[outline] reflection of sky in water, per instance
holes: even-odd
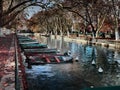
[[[78,45],[75,43],[70,43],[71,50],[72,54],[74,54],[78,52]]]
[[[81,84],[83,84],[83,81],[82,83],[80,82],[77,83],[76,81],[80,81],[82,77],[85,80],[92,82],[94,85],[99,86],[111,86],[120,85],[120,73],[119,75],[120,70],[120,66],[116,66],[118,65],[114,62],[117,61],[117,63],[120,59],[120,52],[97,46],[93,46],[78,44],[74,42],[65,42],[63,41],[62,43],[58,40],[55,41],[50,39],[46,42],[45,42],[45,38],[43,41],[48,44],[48,46],[54,48],[55,46],[59,49],[64,51],[69,50],[71,51],[72,55],[78,56],[79,57],[79,61],[78,62],[59,64],[50,64],[35,66],[33,66],[33,68],[29,70],[27,69],[28,82],[29,80],[30,82],[30,86],[34,81],[33,89],[30,89],[31,90],[37,90],[39,89],[35,89],[34,86],[39,87],[41,88],[43,84],[47,85],[48,86],[50,85],[55,88],[54,90],[61,90],[61,88],[58,89],[60,83],[61,87],[65,87],[69,84],[68,83],[72,86],[76,88],[75,84],[76,85],[79,87],[76,89],[75,90],[80,90],[78,89]],[[104,71],[106,73],[100,74],[98,72],[98,70],[100,66]],[[93,59],[95,60],[96,64],[96,66],[93,66],[91,63]],[[55,87],[50,84],[56,84],[56,86]],[[63,89],[66,90],[70,90],[68,89]],[[29,87],[31,88],[33,86]],[[49,90],[53,90],[53,88],[52,89]],[[47,90],[49,89],[44,89]],[[57,86],[58,84],[58,88]],[[75,89],[71,89],[73,90]],[[63,45],[60,45],[61,44]],[[120,65],[120,62],[119,63]]]
[[[87,46],[85,51],[86,57],[91,57],[92,56],[92,52],[93,48],[89,46]]]
[[[98,46],[94,46],[86,45],[78,44],[74,42],[65,42],[63,38],[63,41],[59,40],[56,40],[48,38],[45,41],[45,37],[43,41],[48,44],[49,47],[52,48],[56,48],[60,50],[62,54],[63,53],[69,50],[70,50],[73,57],[74,58],[78,57],[79,61],[83,63],[84,64],[88,64],[92,63],[93,59],[99,67],[100,66],[101,66],[106,68],[106,65],[108,69],[110,66],[107,64],[115,64],[115,61],[120,64],[120,52],[108,49],[109,48],[105,48]],[[46,41],[48,42],[45,42]]]
[[[54,74],[51,70],[51,67],[48,65],[43,66],[45,65],[41,66],[32,66],[32,69],[28,69],[26,70],[28,74],[32,75],[29,77],[33,76],[31,77],[34,78],[40,75],[44,75],[45,76],[50,77],[54,76]]]
[[[112,61],[116,61],[120,62],[119,59],[120,61],[120,53],[116,51],[105,48],[100,47],[96,46],[85,45],[74,43],[76,42],[65,42],[64,40],[62,41],[57,40],[57,41],[53,39],[51,40],[50,41],[50,37],[49,40],[48,45],[53,48],[56,47],[62,51],[63,52],[70,50],[74,58],[78,56],[79,60],[80,60],[85,63],[89,63],[92,62],[93,58],[96,62],[97,60],[97,62],[99,65],[109,63],[109,62],[111,63]]]

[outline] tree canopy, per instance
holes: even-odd
[[[40,6],[42,8],[46,8],[51,7],[51,4],[52,0],[45,0],[47,1],[43,0],[0,0],[0,27],[2,27],[6,25],[8,25],[15,19],[17,15],[23,11],[25,9],[30,6]]]
[[[30,6],[38,6],[42,8],[42,10],[38,13],[33,16],[29,21],[28,26],[34,29],[36,27],[37,27],[44,31],[49,32],[53,31],[55,34],[56,30],[58,32],[65,33],[74,29],[73,27],[75,27],[75,29],[79,31],[82,29],[86,30],[89,28],[92,33],[93,38],[94,37],[97,36],[100,31],[106,25],[110,27],[108,29],[116,33],[116,39],[119,38],[118,32],[120,17],[120,1],[118,0],[1,0],[0,3],[0,27],[6,26],[7,25],[11,25],[14,20],[20,12],[21,12],[26,8]],[[74,25],[75,24],[77,25]]]
[[[46,28],[47,27],[51,28],[52,27],[56,28],[56,30],[52,28],[53,31],[59,31],[68,30],[68,31],[74,27],[76,28],[76,30],[80,31],[80,29],[88,30],[88,29],[92,32],[92,36],[95,37],[99,35],[97,34],[101,31],[100,30],[104,31],[106,28],[106,31],[113,32],[119,32],[118,30],[120,18],[120,1],[118,0],[64,0],[61,2],[56,2],[56,0],[52,0],[55,2],[54,7],[52,7],[43,11],[42,11],[35,15],[31,18],[31,23],[35,21],[37,26],[37,24],[41,25],[40,28],[43,28],[49,31],[51,31],[51,30]],[[62,29],[60,26],[62,26],[65,28],[62,30]],[[63,20],[62,19],[67,21],[61,21],[59,20]],[[51,23],[48,22],[52,21],[51,22]],[[73,24],[75,23],[76,25]],[[85,32],[84,30],[83,32]],[[48,26],[45,26],[46,25]],[[68,27],[69,26],[71,27]]]

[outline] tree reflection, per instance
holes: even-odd
[[[98,46],[87,45],[86,43],[86,45],[78,44],[74,42],[65,42],[63,37],[62,39],[61,37],[61,40],[57,40],[51,39],[49,38],[47,42],[48,46],[53,47],[58,49],[63,53],[69,50],[70,50],[74,58],[75,57],[77,56],[79,58],[79,62],[83,65],[84,70],[92,69],[93,70],[96,72],[98,72],[98,69],[101,68],[103,69],[104,73],[113,73],[117,71],[118,69],[119,64],[120,62],[119,57],[120,59],[120,53],[117,51],[111,50],[107,48],[103,48]]]
[[[119,65],[118,61],[118,57],[117,59],[118,52],[117,51],[109,50],[109,53],[106,53],[109,55],[107,56],[109,63],[109,70],[111,73],[115,73],[118,69],[118,63]]]
[[[85,62],[90,64],[93,60],[96,61],[97,54],[96,49],[95,47],[86,45],[82,48],[84,48],[84,60]]]
[[[95,47],[93,47],[92,51],[92,55],[91,59],[93,61],[91,63],[92,65],[96,65],[96,58]]]
[[[101,67],[104,71],[104,72],[108,70],[109,68],[109,64],[107,59],[106,54],[104,51],[104,49],[98,48],[97,49],[98,54],[97,57],[96,62],[97,68]]]

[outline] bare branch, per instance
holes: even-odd
[[[10,9],[11,8],[13,4],[13,0],[11,0],[11,2],[8,8],[9,11]]]

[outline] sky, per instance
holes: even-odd
[[[43,9],[42,8],[38,6],[31,6],[26,9],[25,10],[26,17],[29,19],[35,14]],[[51,3],[49,5],[47,5],[49,7],[53,6],[55,4],[55,1],[53,1],[51,0]],[[43,3],[48,3],[49,0],[43,0]],[[41,1],[41,0],[37,0],[37,1]],[[60,0],[60,1],[64,1],[64,0]],[[59,0],[58,0],[59,1]]]
[[[25,12],[23,13],[25,13],[27,18],[30,19],[33,15],[42,10],[41,7],[37,6],[32,6],[28,7],[26,10],[25,8]],[[47,0],[43,0],[43,3],[47,3],[49,1]],[[54,3],[53,2],[53,4],[54,4]],[[51,3],[51,5],[52,5],[52,4]]]
[[[24,10],[26,11],[23,13],[25,13],[27,18],[29,19],[35,14],[41,10],[42,9],[38,6],[32,6],[30,7]]]

